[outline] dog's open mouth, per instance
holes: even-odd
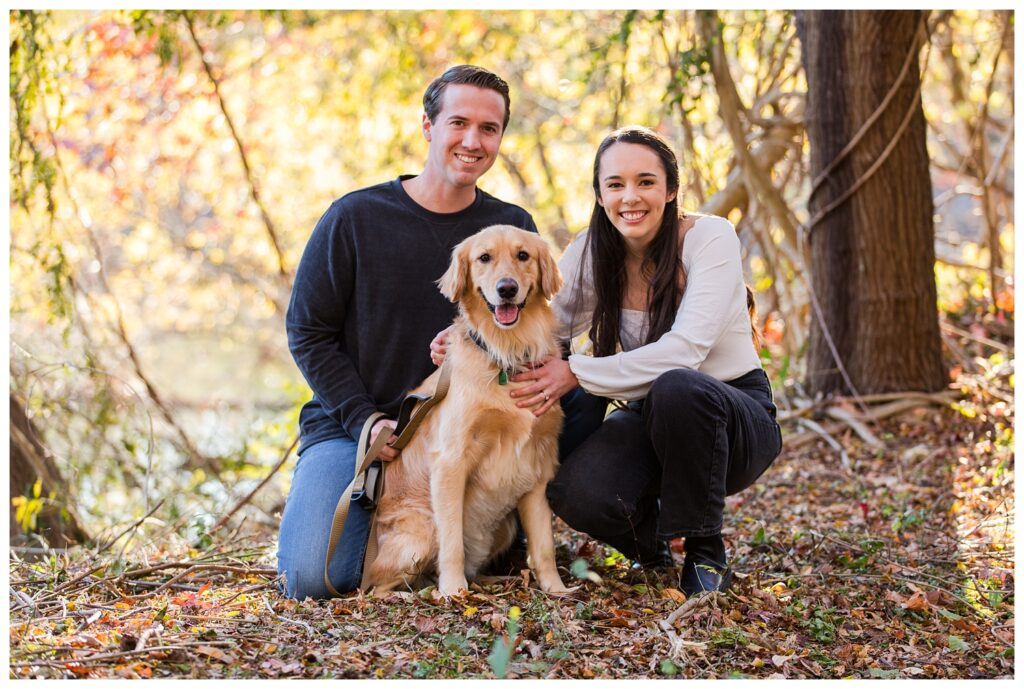
[[[496,322],[500,325],[506,327],[510,327],[516,323],[522,310],[525,305],[525,300],[519,304],[511,303],[492,304],[484,295],[481,289],[480,294],[487,306],[494,316]]]

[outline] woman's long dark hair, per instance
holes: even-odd
[[[671,328],[685,287],[685,274],[681,259],[679,236],[680,215],[678,205],[680,178],[676,157],[666,140],[652,130],[636,126],[629,126],[617,130],[604,139],[597,150],[593,171],[593,186],[597,199],[601,196],[599,181],[600,160],[607,149],[619,142],[647,146],[659,157],[666,174],[668,195],[674,195],[673,201],[666,203],[660,228],[646,251],[641,264],[641,275],[649,277],[647,330],[645,344],[655,341]],[[626,285],[626,244],[610,220],[604,208],[595,201],[584,251],[590,257],[596,302],[589,336],[594,346],[594,356],[607,356],[615,353],[619,342],[620,316]]]

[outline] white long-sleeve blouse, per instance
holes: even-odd
[[[645,398],[654,380],[668,370],[683,368],[699,370],[719,380],[729,381],[762,366],[752,341],[751,325],[747,309],[739,239],[732,224],[726,219],[715,216],[699,216],[683,240],[682,260],[686,274],[685,289],[674,321],[669,331],[652,343],[644,345],[647,321],[647,312],[623,309],[620,320],[621,352],[605,357],[571,354],[567,362],[583,388],[593,394],[627,401]],[[558,265],[566,282],[552,303],[560,326],[560,337],[567,339],[588,330],[591,324],[595,301],[590,260],[584,253],[586,230],[566,249]]]

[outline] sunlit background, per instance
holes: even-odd
[[[596,145],[612,128],[631,123],[652,126],[672,140],[681,156],[686,208],[724,213],[737,224],[746,251],[747,281],[756,288],[768,345],[763,355],[783,403],[799,395],[810,311],[795,267],[770,271],[762,258],[766,241],[792,251],[766,211],[738,196],[732,143],[718,115],[718,100],[690,11],[568,12],[61,12],[11,15],[11,381],[12,401],[25,405],[42,443],[52,451],[83,524],[94,534],[141,517],[162,499],[166,503],[150,520],[192,540],[272,470],[296,436],[298,408],[310,395],[287,350],[283,324],[291,277],[314,223],[332,200],[352,190],[421,170],[427,147],[420,130],[422,92],[430,80],[455,63],[477,63],[502,75],[511,84],[512,118],[497,162],[480,187],[531,211],[542,233],[559,250],[586,224],[594,201],[589,179]],[[939,305],[945,328],[966,329],[981,337],[1012,334],[1013,178],[1012,52],[1002,50],[1003,26],[996,11],[935,12],[923,92],[934,186]],[[741,98],[751,112],[746,131],[751,151],[762,150],[796,219],[807,220],[808,157],[801,121],[806,89],[791,12],[724,11],[726,49]],[[245,509],[249,523],[273,527],[287,489],[293,457]],[[987,238],[992,227],[999,239],[995,262]],[[31,488],[12,484],[12,495],[28,495]],[[972,163],[979,145],[987,167]]]

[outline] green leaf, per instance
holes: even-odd
[[[453,651],[458,651],[462,653],[467,653],[470,649],[468,642],[464,636],[457,634],[450,634],[445,636],[442,642],[445,649]]]
[[[949,635],[947,645],[951,650],[960,651],[964,651],[969,650],[969,645],[962,639],[953,635]]]
[[[504,678],[507,672],[507,668],[511,654],[511,641],[503,637],[500,637],[495,640],[492,652],[488,655],[487,659],[492,671],[497,678]]]
[[[600,584],[602,580],[600,576],[594,572],[590,570],[585,560],[581,558],[575,560],[571,565],[570,572],[573,576],[579,579],[586,579],[594,582]]]

